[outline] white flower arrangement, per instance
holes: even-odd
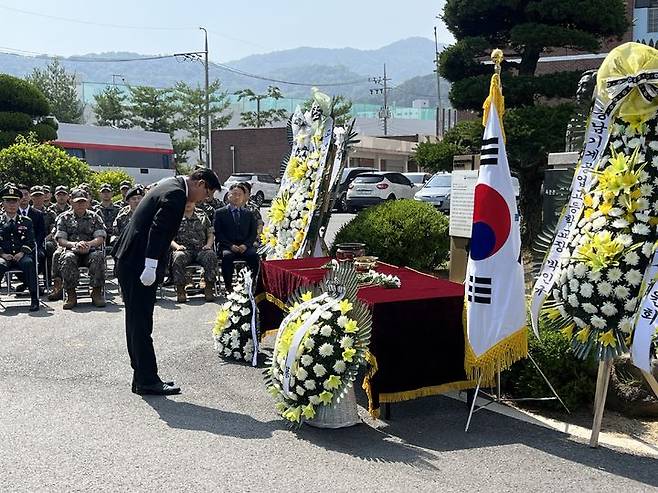
[[[329,116],[330,108],[330,98],[316,90],[313,94],[314,103],[311,109],[303,113],[299,106],[292,117],[293,146],[279,190],[270,207],[268,224],[263,230],[262,237],[263,251],[269,259],[293,259],[303,255],[310,224],[320,196],[327,161],[327,157],[332,138],[333,122]]]
[[[626,351],[630,342],[633,320],[643,276],[653,252],[653,242],[657,235],[658,213],[658,156],[658,137],[657,120],[655,117],[639,126],[617,119],[613,125],[609,148],[598,164],[592,186],[583,198],[584,206],[583,214],[574,236],[569,239],[565,254],[568,260],[559,262],[560,274],[551,293],[554,303],[545,310],[551,320],[557,320],[563,331],[571,340],[575,353],[583,358],[593,351],[599,359],[611,358]]]
[[[369,309],[356,299],[358,285],[353,265],[344,262],[329,272],[325,281],[310,290],[301,287],[289,300],[289,313],[279,328],[272,357],[265,374],[268,391],[276,400],[275,407],[283,418],[297,425],[315,417],[318,406],[331,406],[340,399],[353,383],[360,365],[365,363],[365,354],[370,340],[371,316]],[[311,327],[320,319],[322,326],[315,335],[311,335]]]
[[[253,362],[254,354],[258,341],[254,342],[253,333],[256,332],[258,339],[257,324],[258,318],[256,312],[257,308],[250,295],[251,273],[249,269],[245,268],[238,275],[238,282],[234,283],[233,291],[227,295],[227,300],[220,308],[213,330],[214,346],[220,357],[247,362]],[[252,323],[256,325],[252,331]]]

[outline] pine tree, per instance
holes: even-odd
[[[52,115],[56,117],[59,122],[68,123],[81,123],[83,112],[83,108],[77,94],[76,87],[75,74],[68,73],[56,57],[45,69],[34,68],[32,73],[26,79],[37,87],[45,96],[49,103]]]
[[[94,95],[95,104],[93,108],[97,118],[98,125],[103,126],[112,126],[118,128],[128,128],[131,126],[127,109],[127,94],[116,86],[108,86],[100,93]]]
[[[241,112],[241,121],[240,126],[245,127],[252,127],[259,128],[271,125],[271,124],[282,120],[287,117],[287,110],[280,108],[271,108],[265,111],[261,107],[261,101],[269,99],[276,101],[283,98],[280,89],[275,86],[269,86],[265,94],[256,94],[250,89],[245,89],[235,92],[238,97],[238,101],[245,99],[252,102],[256,102],[256,111]]]

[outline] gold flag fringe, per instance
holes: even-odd
[[[509,368],[512,364],[528,355],[528,349],[527,326],[523,326],[517,331],[507,337],[496,344],[480,356],[476,356],[468,339],[468,335],[466,311],[466,303],[464,303],[463,316],[463,325],[465,346],[464,357],[464,366],[467,378],[476,381],[482,376],[481,386],[489,386],[494,384],[497,371],[501,371]]]
[[[504,97],[502,93],[502,88],[500,76],[498,73],[494,73],[491,78],[489,95],[483,104],[483,121],[482,119],[483,126],[486,126],[487,120],[489,116],[491,105],[493,104],[496,108],[498,114],[500,127],[503,139],[506,143],[506,137],[503,122],[503,117],[505,110]]]

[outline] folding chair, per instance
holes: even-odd
[[[3,280],[6,285],[6,294],[8,298],[11,294],[11,288],[12,276],[22,274],[22,270],[13,268],[6,271],[4,275]],[[35,249],[32,255],[35,260],[35,267],[36,279],[37,291],[39,288],[38,257],[35,243]],[[5,303],[22,302],[24,298],[19,298],[15,296],[14,299],[6,300],[2,301],[0,298],[0,307],[6,309]],[[43,302],[39,299],[40,305],[46,306]],[[31,302],[31,298],[27,297],[26,299]]]

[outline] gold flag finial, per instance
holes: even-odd
[[[494,49],[491,54],[491,58],[495,65],[495,73],[500,75],[501,69],[501,65],[504,58],[503,50],[499,49]]]

